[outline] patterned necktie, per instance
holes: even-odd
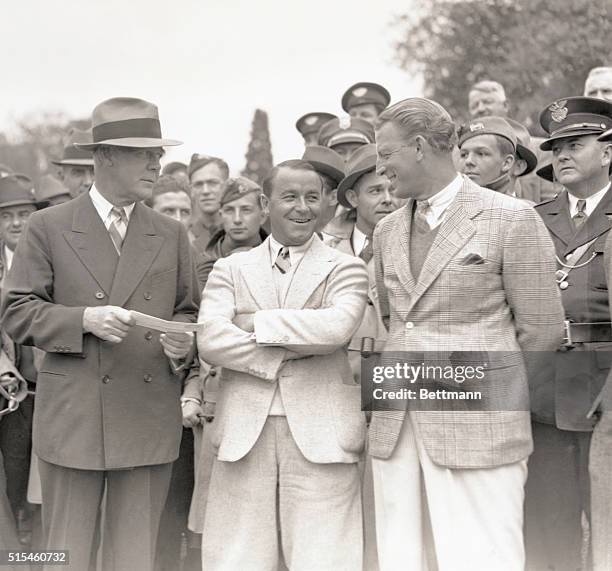
[[[576,214],[572,218],[573,223],[577,231],[581,226],[587,219],[587,215],[585,211],[586,207],[586,199],[579,199],[577,202],[577,210]]]
[[[275,266],[279,269],[279,271],[283,274],[287,273],[290,269],[291,266],[289,254],[289,248],[285,246],[280,249],[279,253],[275,262]]]
[[[416,206],[414,214],[414,224],[417,230],[423,233],[431,231],[431,228],[427,216],[427,214],[431,211],[430,206],[427,200],[420,200],[416,202]]]
[[[367,236],[365,241],[364,246],[359,255],[359,256],[366,264],[370,261],[373,256],[373,248],[370,240]]]
[[[111,222],[108,229],[109,234],[118,254],[120,254],[122,245],[127,229],[128,220],[124,208],[120,207],[113,207],[111,210]]]

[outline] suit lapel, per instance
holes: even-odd
[[[109,300],[112,305],[122,306],[127,300],[139,284],[161,249],[164,239],[157,234],[149,210],[140,203],[136,203],[129,222],[127,232],[123,243],[118,265]]]
[[[397,275],[400,282],[406,290],[413,291],[417,282],[411,272],[410,253],[410,249],[409,244],[412,220],[412,213],[414,206],[414,200],[410,198],[406,205],[402,208],[403,212],[399,217],[399,230],[397,234],[398,239],[391,238],[392,241],[391,246],[392,258]]]
[[[79,259],[101,288],[108,296],[110,294],[117,264],[118,256],[107,231],[87,192],[74,200],[74,208],[72,230],[63,232],[64,237]]]
[[[548,230],[566,246],[572,239],[575,233],[575,228],[569,216],[569,204],[567,192],[563,190],[553,201],[537,208]]]
[[[264,242],[249,252],[249,261],[240,266],[239,271],[243,278],[247,287],[260,309],[277,309],[279,305],[274,284],[270,254],[269,237]]]
[[[611,220],[608,216],[612,217],[612,191],[609,189],[604,195],[595,209],[568,243],[565,254],[569,253],[584,244],[598,237],[612,228]]]
[[[294,273],[283,304],[283,307],[289,309],[302,309],[315,290],[325,279],[336,265],[330,252],[323,244],[317,236],[315,236],[310,246],[304,255]]]
[[[472,218],[482,210],[479,199],[469,191],[468,183],[464,182],[455,199],[448,209],[445,217],[432,244],[421,270],[414,293],[414,301],[421,297],[456,254],[467,242],[476,231]]]

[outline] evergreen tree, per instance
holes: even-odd
[[[251,137],[247,152],[245,156],[246,160],[246,165],[241,174],[259,184],[261,184],[269,171],[273,167],[273,162],[268,124],[268,117],[266,112],[256,108],[252,124]]]

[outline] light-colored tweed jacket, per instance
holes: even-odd
[[[534,209],[521,201],[481,187],[463,176],[463,184],[448,210],[417,279],[411,273],[409,241],[413,200],[381,221],[374,232],[375,267],[381,314],[390,321],[386,349],[393,351],[463,351],[504,352],[514,357],[491,373],[512,385],[510,393],[519,399],[527,393],[527,375],[521,351],[554,351],[562,341],[564,315],[555,278],[555,251],[547,230]],[[484,411],[415,411],[426,450],[436,464],[453,468],[477,468],[498,466],[526,458],[532,450],[529,413],[526,407],[520,410]],[[370,430],[369,453],[380,458],[388,458],[393,452],[406,411],[374,412]]]

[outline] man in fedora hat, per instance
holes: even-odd
[[[337,197],[337,186],[344,177],[344,171],[345,165],[343,157],[332,149],[318,145],[306,146],[302,159],[312,165],[319,175],[322,181],[322,186],[321,207],[318,221],[316,231],[323,232],[325,227],[335,216],[338,204]]]
[[[337,118],[336,115],[325,112],[311,112],[302,116],[297,120],[295,125],[296,129],[302,136],[306,147],[319,144],[318,137],[318,132],[322,125],[331,120]]]
[[[6,474],[7,493],[13,512],[21,531],[29,529],[32,512],[26,498],[28,476],[30,467],[33,406],[34,402],[33,393],[36,386],[37,376],[35,362],[35,354],[31,347],[17,345],[2,329],[2,349],[27,383],[31,393],[20,405],[18,409],[6,417],[0,425],[0,453],[4,459],[4,470]],[[15,250],[30,215],[47,203],[36,200],[24,175],[10,174],[0,179],[0,289],[4,286],[5,278],[15,259]]]
[[[47,174],[41,178],[35,192],[36,199],[40,202],[46,202],[48,206],[54,206],[68,201],[73,198],[68,188],[54,177],[53,175]]]
[[[343,95],[341,101],[342,109],[351,116],[365,120],[373,125],[380,114],[388,105],[391,98],[389,92],[380,84],[369,82],[360,82],[349,87]]]
[[[64,148],[62,159],[50,162],[60,167],[58,175],[60,179],[67,188],[73,198],[82,193],[89,191],[94,179],[94,165],[92,151],[89,149],[77,147],[76,144],[80,144],[91,143],[92,139],[91,132],[77,129],[76,128],[71,130],[66,146]]]
[[[612,158],[612,144],[598,140],[599,136],[612,126],[612,102],[582,96],[561,98],[549,104],[540,114],[540,124],[549,136],[541,145],[542,150],[551,151],[554,177],[564,188],[556,197],[535,207],[548,229],[555,246],[556,276],[566,320],[566,340],[533,375],[530,384],[534,451],[529,460],[525,505],[525,527],[528,568],[536,569],[583,569],[583,518],[590,519],[588,459],[592,431],[599,415],[597,397],[603,386],[611,364],[612,334],[604,258],[604,245],[612,227],[612,193],[610,189],[609,168]]]
[[[92,142],[79,147],[93,150],[96,180],[90,191],[62,205],[32,215],[16,253],[15,262],[7,279],[3,303],[4,327],[17,342],[36,346],[47,352],[38,374],[33,446],[39,459],[44,510],[43,523],[48,549],[68,549],[72,569],[88,569],[97,515],[105,489],[104,569],[148,571],[152,569],[159,519],[166,497],[173,461],[177,458],[181,433],[180,391],[182,370],[189,361],[193,343],[193,333],[159,333],[135,325],[131,309],[168,320],[191,323],[196,318],[199,295],[187,234],[184,225],[143,205],[159,175],[163,146],[180,143],[162,138],[157,106],[141,99],[123,97],[106,100],[94,108]]]

